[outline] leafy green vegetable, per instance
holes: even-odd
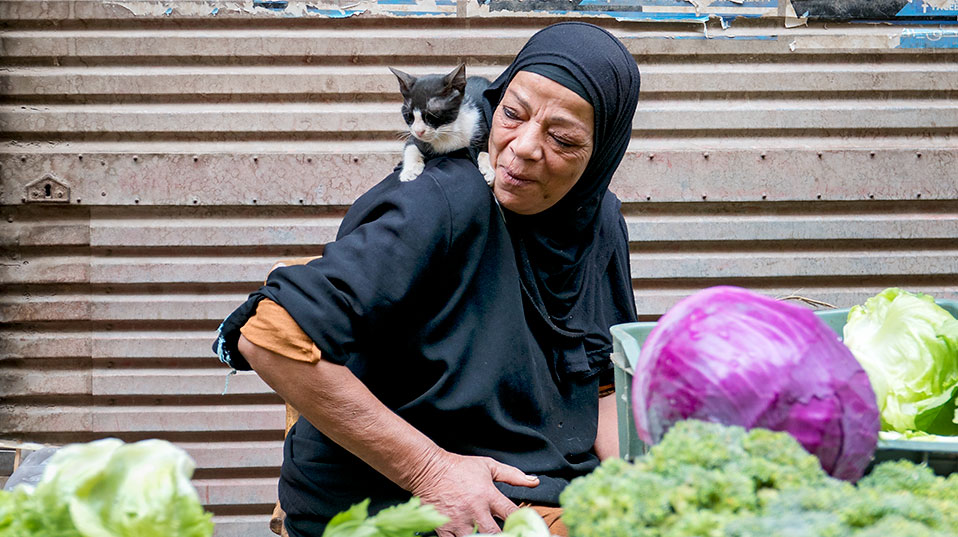
[[[929,295],[910,293],[897,288],[890,288],[869,299],[862,305],[851,308],[844,330],[844,341],[867,372],[878,402],[883,429],[904,432],[915,430],[942,435],[958,435],[958,426],[955,422],[955,397],[958,392],[958,322]]]
[[[369,498],[354,505],[347,510],[339,513],[331,519],[322,537],[410,537],[434,530],[447,522],[448,518],[441,514],[431,505],[421,504],[419,498],[414,497],[406,503],[384,509],[375,515],[370,517],[368,513]],[[552,537],[547,525],[533,508],[520,508],[512,513],[505,522],[502,532],[494,536],[485,534],[474,534],[474,537]]]
[[[559,497],[564,510],[563,519],[574,537],[937,537],[954,536],[958,523],[958,473],[946,479],[934,475],[928,468],[904,460],[880,464],[856,486],[825,474],[815,457],[807,453],[789,434],[759,429],[750,430],[697,421],[677,422],[648,454],[631,463],[616,458],[605,461],[591,474],[573,480]]]
[[[688,420],[675,424],[648,454],[631,464],[616,458],[605,461],[590,475],[574,480],[559,496],[564,509],[563,520],[576,537],[668,537],[709,535],[722,536],[721,528],[743,514],[756,513],[781,490],[802,486],[813,486],[817,488],[852,486],[827,476],[816,457],[810,454],[789,434],[758,429],[747,432],[741,427]]]
[[[166,441],[150,440],[129,444],[116,439],[105,439],[89,443],[65,446],[52,456],[36,489],[21,487],[0,497],[0,537],[211,537],[213,530],[212,516],[204,511],[190,480],[194,467],[193,462],[185,452]]]
[[[0,537],[83,537],[75,527],[70,516],[67,504],[62,502],[48,502],[49,497],[39,497],[30,493],[30,489],[22,485],[11,492],[0,490]]]
[[[446,523],[449,519],[438,512],[432,505],[421,504],[419,498],[414,497],[405,503],[384,509],[372,517],[368,515],[369,498],[354,505],[349,509],[338,514],[331,519],[324,532],[322,537],[414,537],[417,533],[432,531]]]
[[[546,523],[534,509],[528,507],[524,507],[517,510],[508,516],[504,524],[502,532],[496,535],[484,534],[476,534],[472,537],[552,537],[552,536]]]
[[[953,531],[944,531],[930,530],[927,526],[901,517],[892,516],[884,518],[876,524],[866,529],[854,533],[854,537],[954,537]]]
[[[848,537],[852,535],[848,527],[844,525],[836,515],[829,513],[812,512],[814,513],[786,513],[782,515],[775,515],[741,518],[730,522],[721,536],[725,537]]]
[[[414,497],[406,503],[384,509],[372,517],[368,515],[369,498],[332,517],[322,537],[412,537],[424,532],[430,532],[446,523],[449,519],[438,512],[433,506],[421,503],[418,497]],[[530,508],[522,508],[513,512],[505,522],[503,531],[495,537],[552,537],[546,524],[536,511]],[[475,537],[494,537],[484,534],[475,534]]]
[[[858,484],[861,490],[871,490],[886,494],[907,494],[920,498],[940,511],[944,518],[944,527],[954,529],[958,528],[958,474],[952,474],[945,478],[934,475],[931,469],[926,466],[916,465],[908,461],[889,461],[879,465]]]

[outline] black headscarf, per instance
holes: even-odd
[[[608,327],[593,327],[599,305],[595,299],[603,294],[595,290],[616,249],[613,227],[621,224],[618,200],[607,191],[613,175],[624,155],[631,137],[632,123],[639,95],[640,75],[634,58],[619,41],[604,29],[583,22],[565,22],[550,26],[536,33],[526,44],[509,67],[485,91],[484,115],[490,126],[494,111],[515,74],[524,70],[542,74],[583,96],[594,108],[593,153],[581,177],[569,192],[552,207],[535,215],[521,215],[504,211],[518,261],[523,291],[565,349],[558,351],[556,368],[559,374],[587,373],[591,369],[586,349],[582,349],[582,340],[587,334],[608,331]],[[630,284],[628,290],[613,290],[631,293]]]

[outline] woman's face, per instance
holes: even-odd
[[[526,71],[521,71],[514,76],[495,111],[490,129],[489,154],[495,173],[493,192],[502,206],[516,213],[526,215],[542,212],[552,206],[571,190],[584,171],[593,151],[594,114],[592,106],[573,91],[546,77]]]

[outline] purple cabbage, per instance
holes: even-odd
[[[659,320],[641,349],[633,379],[633,407],[638,436],[647,443],[656,444],[674,423],[688,418],[725,424],[790,432],[807,450],[818,457],[824,470],[832,476],[854,482],[862,476],[875,450],[880,424],[876,399],[865,371],[833,331],[808,309],[736,287],[721,286],[705,289],[679,302]]]

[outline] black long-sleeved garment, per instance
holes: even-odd
[[[565,340],[548,327],[522,293],[515,255],[504,217],[473,161],[463,152],[431,160],[420,178],[403,184],[394,173],[357,200],[346,215],[336,241],[326,246],[323,257],[306,265],[276,269],[266,284],[224,322],[218,344],[221,357],[240,370],[249,368],[236,349],[240,326],[252,315],[259,300],[268,297],[283,306],[323,352],[323,359],[347,366],[382,402],[445,449],[460,454],[489,456],[540,478],[540,485],[533,489],[497,484],[512,499],[554,504],[568,480],[591,471],[598,462],[593,450],[597,425],[598,379],[609,371],[610,325],[635,319],[629,274],[627,237],[617,198],[608,193],[601,204],[602,241],[612,246],[599,283],[590,287],[595,308],[594,330],[583,338]],[[331,516],[368,496],[372,498],[371,511],[408,499],[408,494],[325,437],[302,417],[287,436],[279,492],[291,535],[319,535]],[[572,375],[561,368],[569,353],[586,356],[591,370]]]

